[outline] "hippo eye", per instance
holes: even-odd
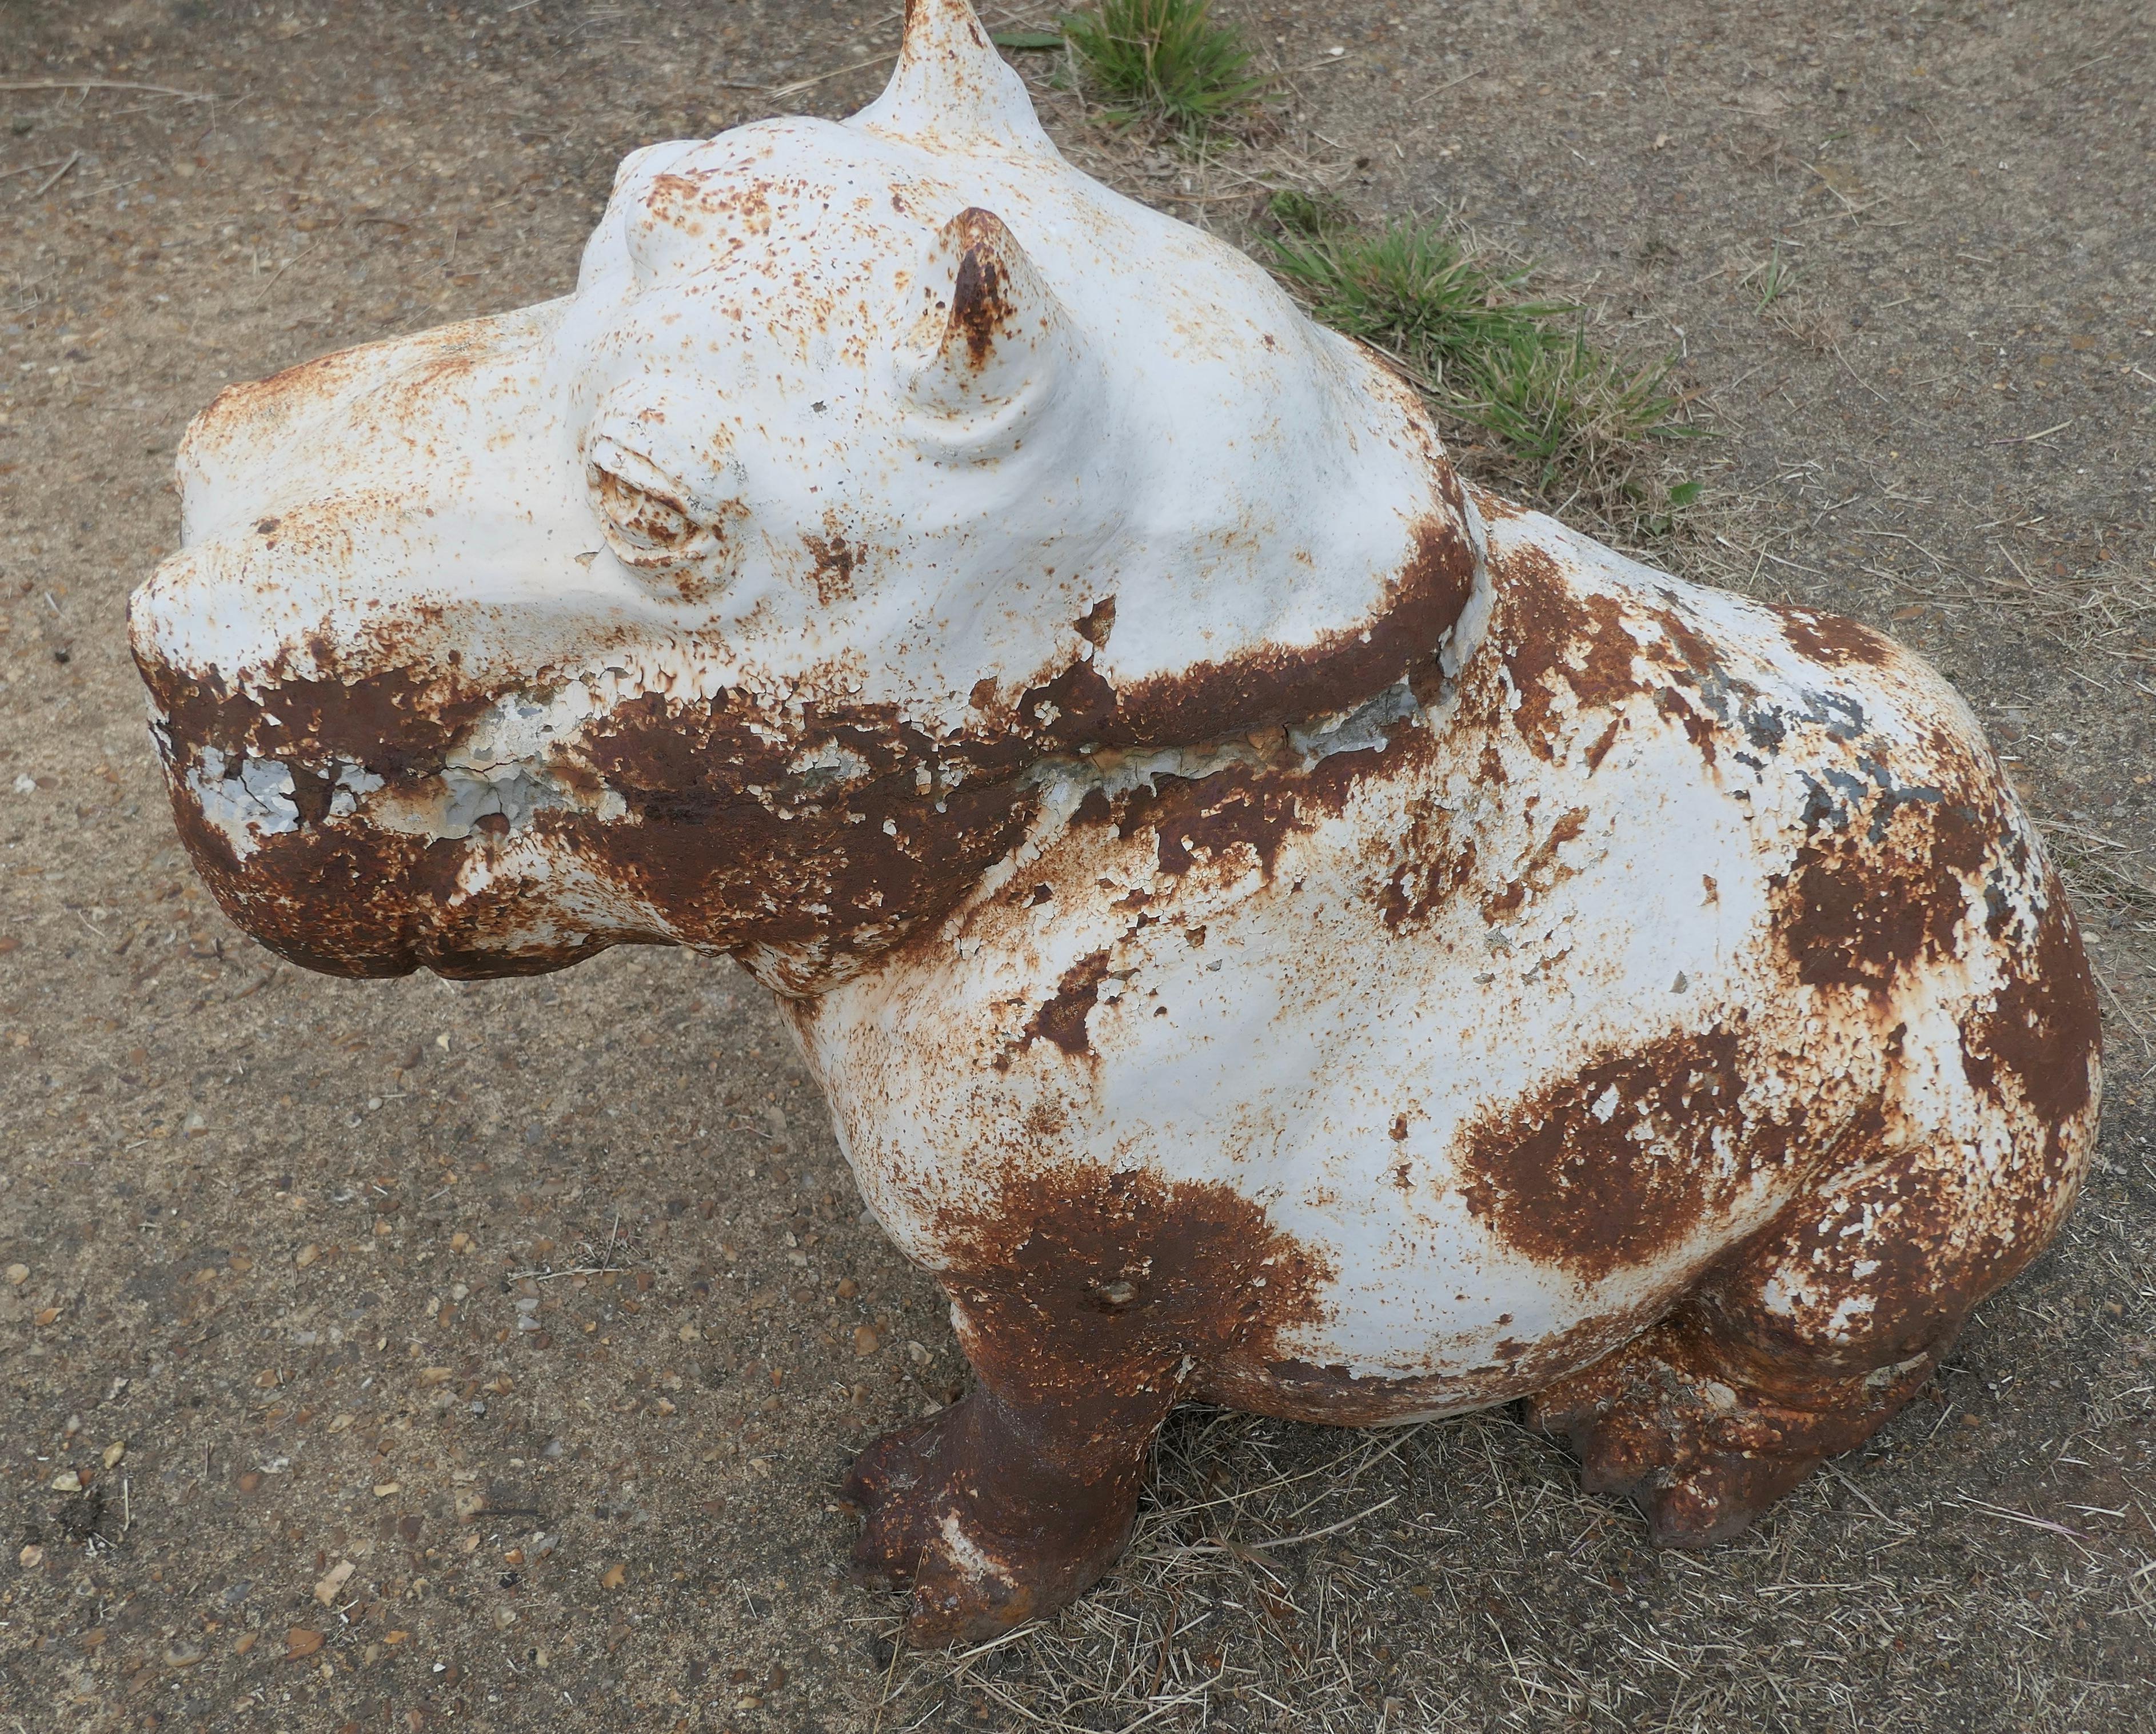
[[[632,564],[663,563],[685,553],[701,528],[680,499],[661,488],[594,464],[592,478],[605,529],[619,555]]]
[[[728,528],[747,513],[743,502],[687,486],[666,467],[609,432],[593,435],[586,446],[586,478],[594,514],[613,555],[664,591],[690,604],[707,600],[726,579],[737,545]]]

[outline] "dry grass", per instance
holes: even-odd
[[[1365,1433],[1298,1428],[1210,1409],[1182,1411],[1168,1428],[1131,1552],[1108,1580],[1065,1614],[956,1654],[891,1654],[878,1728],[1224,1729],[1318,1731],[1635,1729],[1877,1730],[1891,1702],[1948,1719],[1959,1686],[1943,1659],[1963,1641],[2007,1631],[2038,1661],[2046,1627],[2061,1618],[2127,1621],[2156,1637],[2156,1527],[2131,1511],[2030,1510],[2010,1500],[1952,1494],[1935,1481],[1911,1502],[1899,1458],[1957,1420],[1952,1404],[1917,1407],[1861,1456],[1823,1471],[1736,1546],[1701,1556],[1650,1551],[1630,1509],[1582,1495],[1567,1456],[1499,1413]],[[2046,1571],[1996,1580],[1983,1568],[2002,1524],[2043,1536]],[[2030,1702],[2028,1725],[2070,1729],[2078,1708],[2123,1709],[2124,1685],[2088,1680],[2073,1701]],[[1949,1577],[1935,1568],[1943,1531],[1961,1542],[1972,1572]],[[2110,1249],[2125,1279],[2148,1277],[2122,1240]]]

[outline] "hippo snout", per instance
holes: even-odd
[[[268,947],[305,966],[345,975],[525,973],[561,966],[650,928],[562,871],[539,834],[548,816],[619,810],[603,788],[552,766],[546,730],[517,726],[562,662],[639,630],[593,591],[587,574],[592,537],[568,481],[574,458],[540,406],[545,320],[525,315],[357,351],[228,392],[191,428],[178,462],[186,542],[131,599],[129,627],[180,832],[198,868],[231,918]],[[473,438],[479,423],[507,434]]]

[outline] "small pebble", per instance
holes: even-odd
[[[12,1286],[19,1286],[26,1281],[30,1273],[28,1266],[20,1263],[14,1263],[7,1266],[4,1273],[7,1282]]]
[[[328,1572],[314,1585],[313,1593],[316,1599],[325,1607],[333,1605],[356,1569],[349,1560],[343,1560]]]
[[[167,1664],[172,1667],[182,1669],[193,1666],[203,1660],[206,1652],[203,1644],[191,1639],[177,1639],[164,1648],[163,1657]]]

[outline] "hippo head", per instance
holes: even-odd
[[[1440,661],[1487,598],[1479,526],[1412,394],[1356,347],[1313,326],[1235,250],[1106,191],[1062,162],[963,0],[911,0],[899,67],[883,96],[844,123],[788,118],[639,151],[624,162],[572,295],[529,309],[343,352],[222,394],[190,429],[178,461],[183,545],[131,599],[131,628],[183,839],[228,913],[284,956],[342,975],[531,973],[633,940],[732,953],[783,991],[813,991],[942,914],[1037,821],[1046,775],[1342,713]]]

